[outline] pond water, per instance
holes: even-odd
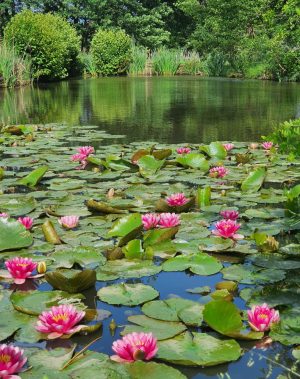
[[[64,122],[74,125],[98,125],[99,129],[115,134],[126,134],[127,141],[140,140],[152,140],[171,143],[182,142],[202,142],[207,143],[214,140],[224,140],[253,141],[270,132],[271,128],[281,122],[300,116],[300,83],[278,83],[266,81],[257,81],[192,77],[167,77],[125,78],[82,79],[22,88],[15,90],[0,90],[0,123],[43,123]]]

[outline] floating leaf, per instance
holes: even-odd
[[[185,366],[211,366],[232,361],[236,361],[241,355],[241,349],[238,343],[234,340],[220,340],[204,333],[191,333],[187,332],[177,336],[174,338],[163,341],[159,341],[157,358],[172,363]]]
[[[212,158],[216,158],[222,160],[226,158],[227,154],[227,152],[222,143],[218,142],[212,142],[208,145],[202,146],[199,147],[200,151],[204,151],[208,156]]]
[[[261,187],[264,181],[266,174],[266,169],[262,167],[260,167],[255,169],[242,181],[241,188],[242,192],[257,192]]]
[[[33,242],[33,238],[29,231],[25,229],[25,227],[18,221],[10,219],[0,217],[0,251],[11,249],[18,249],[30,246]]]
[[[96,272],[93,270],[86,270],[82,271],[74,270],[60,270],[62,271],[49,272],[45,274],[45,278],[48,283],[55,289],[56,289],[70,293],[76,293],[81,292],[95,285],[96,279]]]
[[[191,153],[181,156],[177,157],[176,160],[179,164],[185,167],[188,167],[201,170],[205,172],[209,171],[209,164],[207,160],[205,159],[204,155],[196,153]]]
[[[163,263],[162,267],[164,271],[182,271],[188,269],[192,272],[199,275],[212,275],[220,271],[222,267],[221,263],[215,258],[207,254],[201,253],[197,253],[199,254],[186,256],[181,255],[170,259]]]
[[[146,285],[138,283],[139,284],[131,284],[121,283],[119,284],[115,284],[105,287],[101,288],[97,293],[101,301],[106,302],[110,304],[133,306],[144,303],[157,297],[159,294],[153,287]]]
[[[170,338],[175,336],[181,333],[186,330],[186,326],[182,323],[178,322],[164,321],[158,320],[141,315],[128,316],[128,321],[136,325],[126,325],[124,330],[120,334],[123,335],[128,334],[134,332],[142,332],[147,333],[151,332],[158,340],[162,340]]]
[[[39,167],[26,176],[17,181],[18,184],[27,186],[31,187],[35,187],[41,180],[50,167],[47,166],[43,166]]]
[[[78,264],[82,267],[96,267],[100,265],[105,265],[106,259],[103,255],[99,249],[93,247],[85,246],[77,246],[72,249],[68,249],[68,248],[55,251],[51,256],[55,261],[55,266],[58,267],[71,268],[74,264]]]

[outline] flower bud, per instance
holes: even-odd
[[[40,274],[42,274],[46,272],[47,271],[47,267],[45,262],[43,261],[41,262],[39,262],[37,268],[37,272]]]

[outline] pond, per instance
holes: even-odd
[[[22,379],[88,378],[111,379],[206,379],[299,379],[300,311],[299,293],[300,243],[299,197],[300,161],[291,162],[273,146],[251,145],[245,141],[259,138],[242,123],[236,135],[223,134],[222,123],[216,123],[217,130],[191,128],[186,118],[188,128],[174,131],[175,120],[167,111],[170,129],[164,134],[164,109],[170,106],[170,98],[152,96],[141,98],[132,96],[135,110],[142,118],[146,102],[161,106],[160,116],[143,115],[149,123],[147,131],[142,129],[143,121],[124,117],[127,107],[118,107],[116,86],[145,86],[148,79],[121,79],[118,85],[116,79],[78,81],[54,84],[48,89],[21,89],[38,97],[30,105],[40,113],[33,116],[25,105],[16,122],[56,122],[62,111],[67,124],[25,125],[3,128],[0,141],[0,212],[10,216],[0,217],[0,249],[1,255],[0,286],[0,340],[22,346],[29,360],[25,368],[33,367],[20,374]],[[72,304],[86,311],[82,333],[72,335],[69,339],[52,339],[46,334],[35,331],[38,314],[60,303]],[[159,340],[159,349],[153,363],[119,364],[110,361],[113,341],[121,338],[124,331],[153,331]],[[23,284],[13,283],[3,262],[17,256],[29,258],[47,268],[46,276],[26,280]],[[250,331],[246,309],[265,302],[280,312],[281,321],[264,334]],[[160,82],[173,88],[173,95],[179,104],[180,91],[176,92],[176,85],[185,88],[185,102],[189,97],[187,86],[198,84],[198,95],[194,99],[194,106],[200,99],[200,85],[216,87],[230,85],[259,87],[261,82],[168,78]],[[215,235],[217,222],[222,220],[220,212],[228,209],[238,211],[239,235],[233,234],[229,237]],[[282,121],[296,113],[297,96],[293,86],[261,83],[268,88],[290,88],[294,103],[282,108],[292,113],[284,118],[274,105],[270,120]],[[113,100],[96,112],[91,111],[91,86],[98,88],[94,93],[94,110],[102,104],[98,93],[103,85],[109,94],[110,83],[115,105],[111,114]],[[71,358],[75,348],[76,353],[98,337],[84,356],[61,370]],[[174,193],[185,193],[184,205],[170,206],[166,198]],[[68,103],[85,100],[87,113],[74,114]],[[69,228],[62,224],[61,216],[79,215],[79,223]],[[149,227],[140,218],[145,213],[160,214],[160,219]],[[227,140],[237,139],[227,152],[222,143],[213,141],[215,135]],[[87,93],[72,97],[68,86],[87,87]],[[32,217],[34,223],[26,230],[17,219],[24,216]],[[191,152],[177,150],[185,140],[190,141]],[[75,155],[79,146],[88,145],[84,157]],[[172,217],[162,221],[166,212],[176,212]],[[67,89],[62,99],[58,94],[65,85]],[[157,78],[149,78],[149,82],[159,86]],[[209,143],[203,146],[196,139],[202,138]],[[230,107],[230,101],[224,99],[219,101]],[[125,128],[126,120],[131,123],[131,129]],[[258,117],[258,107],[251,117]],[[155,123],[156,116],[160,121],[160,128]],[[11,95],[19,97],[20,91]],[[221,166],[222,170],[210,171]],[[154,149],[152,141],[158,141]]]
[[[127,78],[80,79],[56,83],[42,84],[33,88],[27,87],[14,90],[0,90],[0,123],[46,123],[65,122],[72,125],[97,125],[101,129],[113,134],[126,134],[127,141],[142,140],[151,140],[170,143],[185,142],[208,142],[216,140],[226,140],[253,141],[269,133],[273,126],[300,115],[300,83],[279,83],[267,81],[257,81],[192,77],[167,77]]]

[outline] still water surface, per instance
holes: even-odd
[[[276,82],[190,77],[176,77],[164,78],[160,77],[130,78],[119,78],[83,79],[47,84],[13,90],[0,90],[0,123],[46,123],[65,122],[74,125],[99,125],[99,129],[115,134],[126,134],[127,141],[140,140],[153,140],[160,142],[176,143],[181,142],[207,143],[216,140],[226,140],[253,141],[270,132],[273,126],[283,121],[300,116],[300,83],[274,83]]]

